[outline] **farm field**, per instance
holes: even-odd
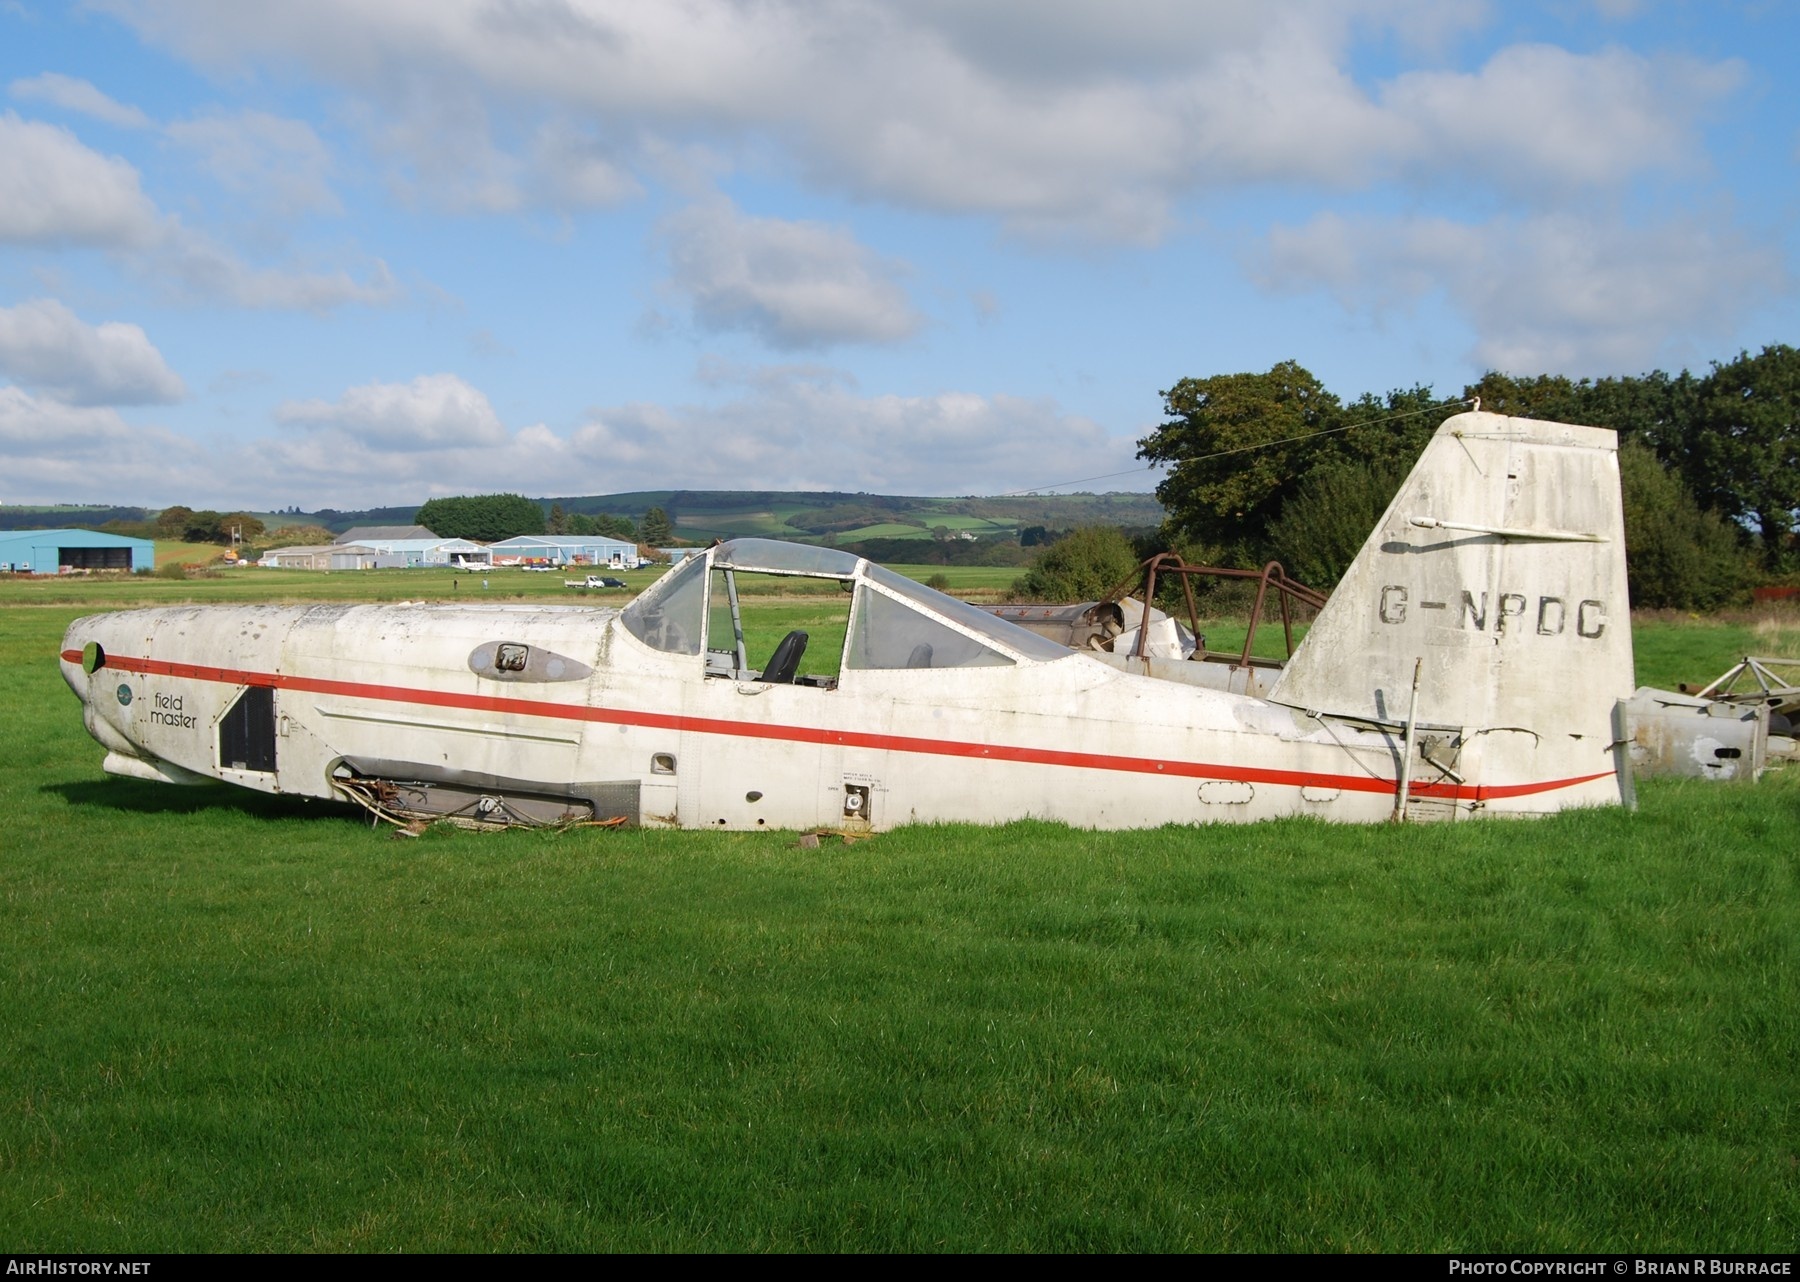
[[[213,579],[1,582],[0,903],[0,1215],[11,1249],[54,1251],[705,1250],[1792,1251],[1800,1215],[1800,775],[1772,776],[1755,786],[1646,783],[1639,812],[1595,811],[1534,822],[1356,829],[1301,822],[1100,835],[1041,824],[923,828],[802,851],[791,834],[432,831],[413,841],[369,829],[351,809],[108,778],[53,660],[64,626],[77,614],[132,604],[263,599],[436,599],[443,571],[328,575],[241,570]],[[1638,621],[1639,681],[1708,680],[1742,654],[1800,651],[1793,624],[1666,618]],[[488,595],[618,603],[629,595],[570,592],[557,576],[495,571]],[[799,618],[824,603],[791,595],[766,604]]]

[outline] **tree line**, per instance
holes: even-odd
[[[1773,344],[1697,375],[1687,371],[1591,380],[1489,373],[1454,398],[1442,398],[1426,385],[1343,401],[1296,361],[1283,362],[1268,371],[1183,379],[1162,393],[1166,420],[1140,442],[1139,457],[1171,469],[1156,491],[1168,514],[1164,535],[1199,559],[1247,564],[1275,558],[1301,580],[1328,588],[1342,576],[1441,420],[1478,398],[1483,410],[1618,430],[1631,588],[1636,605],[1710,609],[1743,597],[1752,579],[1793,572],[1800,563],[1794,535],[1800,500],[1800,349]]]
[[[628,518],[603,514],[567,513],[560,503],[553,503],[547,515],[540,502],[512,493],[435,498],[421,505],[413,516],[414,523],[425,527],[441,538],[461,538],[482,542],[496,542],[521,535],[572,535],[581,537],[600,536],[636,541],[640,532]],[[645,528],[648,532],[657,508],[645,517]]]

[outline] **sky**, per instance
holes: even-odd
[[[1160,475],[1134,457],[1175,381],[1300,362],[1343,398],[1427,383],[1448,399],[1487,370],[1591,377],[1693,368],[1798,337],[1800,8],[1778,0],[1261,0],[311,0],[303,5],[252,0],[0,0],[0,503],[83,502],[246,510],[404,505],[438,495],[514,491],[539,498],[650,489],[824,489],[924,495],[1153,488]]]

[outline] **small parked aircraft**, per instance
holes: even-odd
[[[541,824],[593,821],[695,828],[884,830],[905,823],[1043,818],[1104,830],[1302,814],[1340,822],[1531,814],[1631,800],[1622,704],[1632,693],[1632,661],[1615,434],[1607,430],[1469,412],[1445,421],[1303,642],[1267,688],[1231,664],[1074,650],[841,550],[740,538],[682,562],[623,609],[580,606],[344,605],[159,608],[86,617],[69,627],[61,658],[110,773],[184,784],[220,780],[267,792],[355,801],[388,818]],[[809,616],[753,667],[745,628],[770,585]]]

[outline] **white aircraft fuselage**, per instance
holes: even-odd
[[[356,801],[393,817],[553,823],[577,819],[716,829],[886,829],[904,823],[1042,818],[1103,830],[1303,814],[1339,821],[1541,813],[1629,798],[1617,707],[1632,689],[1616,461],[1611,432],[1467,413],[1446,422],[1267,699],[1229,692],[1231,673],[1212,664],[1116,659],[1069,650],[840,551],[748,539],[722,545],[672,571],[625,609],[548,606],[348,605],[159,608],[92,616],[70,625],[61,661],[111,773],[183,783],[218,780],[268,792]],[[747,666],[734,577],[753,573],[836,580],[849,594],[847,633],[832,676],[797,676],[779,651],[761,671]]]

